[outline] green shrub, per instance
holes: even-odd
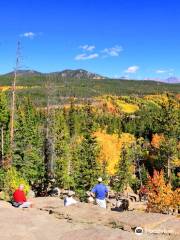
[[[86,202],[87,200],[87,196],[86,191],[82,190],[83,189],[78,189],[76,192],[76,196],[78,197],[81,202]]]
[[[5,175],[5,170],[1,168],[0,169],[0,192],[3,188],[3,184],[4,180],[3,182]]]
[[[14,191],[18,188],[20,184],[23,184],[24,186],[24,190],[26,194],[29,192],[30,188],[29,184],[21,177],[14,167],[11,168],[6,171],[3,182],[3,189],[5,194],[11,198]]]
[[[174,174],[172,176],[172,183],[173,189],[175,189],[180,188],[180,177]]]
[[[133,178],[131,183],[131,187],[136,194],[140,188],[141,184],[140,180],[137,178]]]

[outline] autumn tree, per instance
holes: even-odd
[[[104,165],[106,166],[106,170],[108,175],[111,176],[115,175],[117,169],[116,168],[118,164],[119,160],[119,157],[121,154],[122,149],[124,145],[128,146],[135,142],[135,139],[133,135],[127,133],[123,133],[119,136],[118,134],[109,134],[104,131],[96,131],[94,134],[95,138],[96,137],[98,144],[100,148],[100,151],[98,156],[98,160],[102,166]]]
[[[177,208],[177,206],[178,202],[175,203],[176,196],[172,190],[171,185],[168,183],[166,184],[164,177],[163,171],[159,172],[155,170],[154,173],[153,177],[150,177],[149,175],[148,185],[147,183],[148,189],[148,198],[147,211],[150,212],[169,213],[169,211],[173,208]]]

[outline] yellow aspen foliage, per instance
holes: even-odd
[[[180,167],[180,158],[177,157],[173,159],[172,162],[175,167]],[[180,140],[177,145],[177,151],[180,152]]]
[[[132,135],[127,133],[123,133],[120,138],[117,134],[113,134],[111,135],[104,132],[98,131],[99,132],[95,132],[94,135],[95,136],[100,147],[100,153],[98,157],[98,161],[103,165],[106,165],[106,170],[109,175],[114,175],[116,172],[116,167],[119,161],[123,144],[128,145],[129,145],[135,141],[135,137]]]
[[[120,111],[126,113],[133,113],[139,110],[139,106],[137,104],[133,103],[129,103],[124,100],[123,101],[120,97],[110,96],[106,96],[106,95],[96,99],[100,100],[99,105],[99,107],[103,107],[106,108],[107,111],[111,113],[116,113]]]
[[[167,94],[159,94],[155,95],[148,95],[143,98],[146,100],[148,100],[155,103],[160,104],[164,104],[162,105],[166,104],[164,105],[168,104],[169,100]]]
[[[5,194],[5,198],[8,199],[12,196],[13,192],[18,188],[20,184],[23,184],[24,186],[24,190],[26,193],[27,195],[28,191],[29,193],[30,187],[26,180],[21,177],[21,176],[14,167],[12,167],[8,169],[3,180],[3,190]]]
[[[151,145],[155,148],[159,149],[160,146],[163,141],[165,141],[164,135],[162,134],[154,134],[152,137]]]
[[[0,86],[0,91],[8,91],[12,89],[12,86]],[[16,86],[17,91],[18,90],[25,89],[29,88],[26,86]]]
[[[175,167],[179,167],[180,165],[180,158],[175,158],[173,159],[172,160],[172,165]]]
[[[6,91],[10,89],[12,87],[8,86],[0,86],[0,91]]]
[[[120,106],[121,111],[125,113],[133,113],[139,110],[139,109],[138,105],[134,104],[126,103],[126,102],[121,100],[117,100],[116,103],[118,106],[119,108]]]
[[[154,173],[153,177],[149,177],[148,184],[147,183],[148,189],[148,198],[147,211],[150,212],[168,213],[174,209],[178,209],[178,205],[177,198],[179,199],[179,192],[174,192],[172,189],[171,185],[168,183],[166,185],[164,178],[163,171],[162,171],[159,173],[158,171],[154,171]]]

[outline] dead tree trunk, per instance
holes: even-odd
[[[45,176],[44,191],[47,192],[48,188],[51,187],[51,183],[53,178],[54,178],[54,150],[52,132],[52,120],[50,116],[51,112],[50,111],[50,98],[51,92],[50,79],[49,75],[47,81],[45,88],[46,88],[47,104],[47,111],[46,113],[47,115],[45,128],[45,132],[44,151],[44,156],[45,172]]]
[[[16,97],[15,99],[16,86],[17,74],[19,67],[20,50],[20,42],[18,42],[17,47],[16,60],[16,64],[14,72],[14,76],[12,84],[12,93],[11,108],[10,125],[10,151],[9,162],[10,166],[11,166],[13,162],[12,158],[13,160],[14,143],[14,123],[15,109]]]
[[[168,157],[168,162],[167,166],[168,164],[167,169],[167,174],[169,182],[170,184],[172,180],[171,171],[171,157]]]

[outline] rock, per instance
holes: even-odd
[[[94,198],[90,196],[89,198],[88,196],[88,203],[92,204],[96,202],[95,201]]]
[[[13,208],[11,204],[11,203],[4,201],[0,201],[0,209],[6,208]],[[0,211],[1,211],[2,210],[0,210]]]
[[[179,240],[180,238],[179,226],[180,220],[176,217],[169,215],[157,214],[133,211],[115,212],[108,210],[99,208],[94,205],[83,203],[67,207],[63,207],[63,201],[56,197],[49,197],[45,198],[34,198],[34,208],[30,209],[21,209],[13,208],[10,204],[0,200],[0,220],[1,224],[0,231],[0,239],[7,240],[15,239],[22,240],[53,240],[82,240],[86,239],[91,240],[151,240],[157,239],[158,240]],[[136,236],[135,233],[130,229],[135,229],[137,227],[142,227],[145,231],[142,236]],[[157,233],[155,235],[151,233]]]
[[[111,199],[112,198],[116,198],[116,193],[112,190],[110,190],[109,193],[109,198]]]
[[[122,226],[122,229],[125,231],[131,232],[132,230],[130,225],[126,225],[126,224]]]
[[[30,190],[27,196],[28,200],[30,197],[30,199],[35,198],[35,192],[31,190]]]
[[[55,197],[55,196],[60,197],[61,191],[58,187],[56,187],[48,191],[48,195]]]
[[[75,194],[75,192],[71,190],[69,190],[67,194],[69,195],[67,196],[74,196]]]

